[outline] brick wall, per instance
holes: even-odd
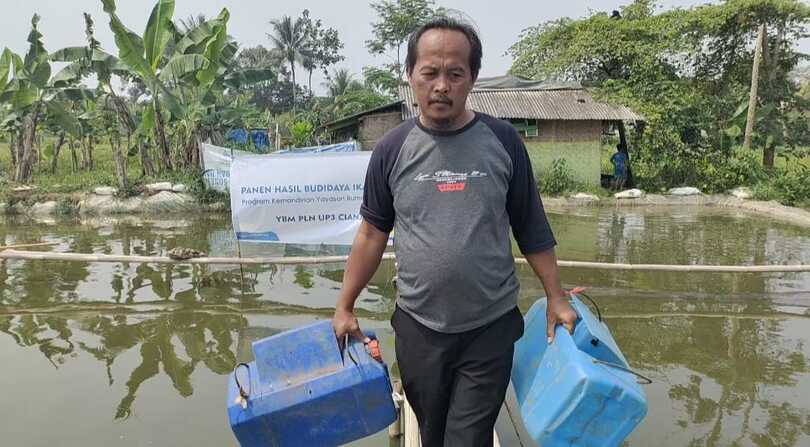
[[[382,137],[385,133],[394,128],[401,123],[401,112],[384,113],[368,115],[363,118],[360,126],[358,138],[362,150],[371,150]]]

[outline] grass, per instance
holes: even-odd
[[[53,195],[89,191],[99,186],[117,186],[112,150],[110,144],[98,144],[93,151],[94,168],[90,171],[80,169],[73,173],[70,149],[64,146],[58,158],[56,173],[52,174],[50,170],[50,160],[42,160],[34,169],[33,183],[37,188],[33,194],[28,194],[28,200],[45,197],[50,199],[59,198]],[[175,171],[151,177],[143,177],[138,155],[129,157],[127,168],[130,191],[121,192],[125,195],[137,193],[142,185],[155,182],[170,182],[174,184],[183,184],[189,187],[189,192],[201,203],[208,204],[218,202],[229,204],[228,195],[205,189],[198,174],[187,171]],[[17,185],[7,180],[14,176],[10,171],[11,166],[8,142],[0,141],[0,194],[16,196],[11,190]],[[79,148],[76,155],[80,159]],[[62,199],[69,200],[63,196]],[[157,164],[153,157],[153,162]]]
[[[116,186],[115,167],[110,144],[98,144],[93,150],[94,167],[92,171],[80,170],[72,173],[71,151],[64,145],[58,158],[56,174],[52,174],[50,170],[50,160],[41,159],[34,169],[33,183],[43,192],[65,193],[90,190],[97,186]],[[8,142],[0,142],[0,174],[3,178],[8,179],[12,178],[9,146]],[[139,161],[137,157],[130,157],[128,163],[128,177],[134,184],[141,176],[141,170]],[[77,147],[77,156],[80,160],[79,150]]]
[[[610,159],[615,152],[615,144],[603,144],[601,147],[601,173],[611,175],[613,174],[613,166],[610,161]],[[777,151],[777,156],[775,159],[775,168],[782,169],[788,167],[788,160],[784,157],[779,157]],[[808,155],[803,158],[798,160],[793,160],[792,163],[799,163],[810,167],[810,155]],[[757,155],[761,164],[763,155],[761,150],[757,150]],[[810,154],[810,147],[802,148],[801,152]],[[631,157],[633,155],[631,151]]]

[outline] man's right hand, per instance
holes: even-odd
[[[367,343],[371,340],[364,335],[359,326],[358,320],[352,311],[345,309],[337,308],[332,320],[333,329],[338,340],[342,343],[345,336],[347,334],[359,341]]]

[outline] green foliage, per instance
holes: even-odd
[[[802,57],[796,50],[794,43],[807,35],[810,7],[798,0],[733,0],[686,9],[673,9],[656,14],[655,1],[637,0],[621,9],[621,18],[598,11],[583,19],[562,18],[527,29],[509,51],[514,58],[511,73],[531,78],[575,79],[593,87],[598,99],[627,105],[645,116],[646,125],[643,135],[633,140],[635,172],[646,182],[659,187],[675,186],[690,181],[712,185],[713,179],[695,178],[696,172],[712,173],[711,166],[735,164],[730,147],[740,143],[745,125],[745,105],[750,84],[754,37],[760,24],[765,24],[768,31],[761,69],[760,100],[756,116],[754,144],[760,148],[785,152],[810,144],[810,131],[807,118],[808,102],[800,96],[798,83],[791,80],[788,75]]]
[[[385,66],[385,70],[389,72],[392,78],[398,82],[403,76],[404,68],[403,59],[405,55],[403,51],[403,46],[412,32],[431,18],[445,11],[441,8],[436,8],[434,0],[381,0],[370,3],[371,8],[375,11],[378,17],[378,21],[372,23],[372,33],[374,38],[366,41],[366,46],[372,54],[378,54],[395,53],[388,57],[393,61]]]
[[[298,121],[290,126],[289,131],[292,139],[291,143],[293,147],[305,147],[312,144],[314,125],[307,121]]]
[[[345,59],[340,53],[344,46],[340,39],[337,31],[333,28],[326,28],[323,24],[321,19],[313,19],[309,14],[309,10],[305,9],[302,13],[302,18],[304,21],[304,31],[307,36],[307,43],[305,51],[308,64],[304,64],[306,69],[311,73],[313,69],[318,68],[322,70],[327,76],[329,67]]]
[[[578,189],[578,184],[573,178],[572,170],[568,167],[566,160],[562,159],[555,159],[551,164],[550,169],[542,176],[538,179],[538,189],[542,194],[551,195],[558,195]]]
[[[371,66],[367,66],[363,68],[363,76],[365,80],[366,87],[372,89],[378,93],[392,98],[400,96],[398,90],[400,83],[400,81],[392,71]]]
[[[326,120],[330,121],[361,112],[390,102],[391,98],[368,86],[368,79],[365,83],[354,79],[353,75],[346,69],[339,69],[334,71],[324,84],[328,92],[328,97],[321,105],[326,113]]]
[[[790,206],[798,206],[808,207],[810,204],[810,167],[799,164],[792,168],[778,169],[766,180],[758,184],[754,189],[754,195],[757,200],[776,200],[783,204]]]

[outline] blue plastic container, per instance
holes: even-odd
[[[341,356],[330,321],[323,321],[279,334],[252,343],[255,361],[248,364],[249,368],[241,367],[229,376],[227,405],[230,425],[241,446],[337,446],[368,436],[385,428],[397,419],[387,367],[370,357],[362,343],[353,340]],[[237,399],[240,394],[233,374],[238,374],[239,381],[248,395],[246,408]],[[366,332],[372,339],[374,334]]]
[[[535,303],[526,315],[524,336],[516,343],[512,374],[512,380],[524,425],[528,433],[535,442],[544,447],[571,446],[589,446],[608,447],[619,446],[642,420],[647,412],[646,398],[634,375],[601,362],[605,362],[629,369],[627,362],[604,323],[599,321],[579,299],[573,297],[572,304],[579,317],[573,337],[560,325],[555,330],[555,341],[551,346],[546,343],[546,298]]]

